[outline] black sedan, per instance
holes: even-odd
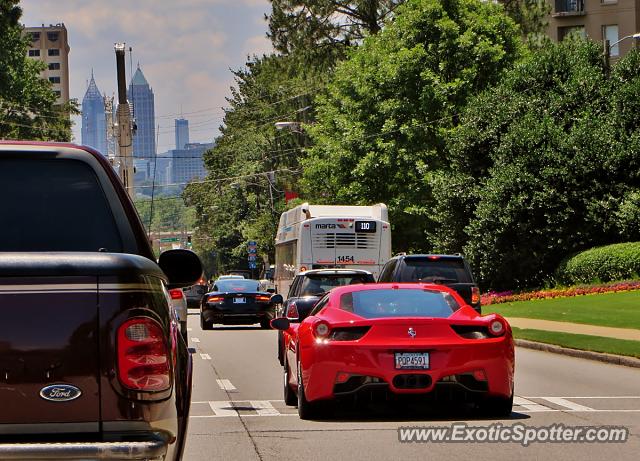
[[[282,303],[282,296],[260,291],[261,284],[258,280],[244,279],[218,279],[214,284],[211,292],[205,294],[201,307],[200,320],[202,330],[211,330],[214,323],[228,325],[247,325],[260,323],[261,327],[266,329],[270,328],[270,320],[274,318],[276,304]]]

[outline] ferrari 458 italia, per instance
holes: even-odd
[[[453,388],[472,398],[484,415],[506,417],[511,413],[513,398],[514,366],[514,348],[511,330],[505,319],[496,314],[481,316],[453,290],[442,285],[422,284],[385,284],[337,287],[319,301],[307,318],[297,325],[286,318],[273,319],[271,326],[284,332],[286,354],[284,368],[284,397],[287,405],[297,405],[301,419],[311,419],[317,416],[323,402],[364,392],[379,391],[394,394],[429,394],[443,387]]]

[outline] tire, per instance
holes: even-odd
[[[278,360],[281,366],[284,366],[284,339],[282,331],[277,332],[278,336],[277,347],[278,348],[277,352]]]
[[[298,377],[297,402],[298,412],[300,419],[305,420],[309,420],[316,419],[320,416],[319,412],[319,408],[317,404],[312,402],[307,401],[304,390],[303,379],[302,381],[301,365],[298,360],[298,371],[297,369]]]
[[[212,330],[212,324],[204,319],[203,315],[201,313],[200,317],[200,321],[201,329],[204,330]]]
[[[480,409],[482,416],[494,418],[509,418],[512,412],[513,402],[513,392],[510,397],[489,397],[480,403]]]
[[[295,393],[291,388],[289,383],[289,379],[290,369],[288,363],[289,362],[285,362],[283,368],[283,387],[284,401],[287,406],[297,406],[297,397]]]

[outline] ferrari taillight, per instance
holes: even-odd
[[[316,338],[323,339],[327,338],[330,332],[330,328],[328,324],[324,321],[320,321],[315,324],[313,328],[314,336],[315,334]]]
[[[156,321],[147,317],[136,317],[126,321],[117,331],[117,364],[119,381],[126,388],[137,391],[155,392],[170,389],[170,369],[169,352],[161,325]]]
[[[491,321],[488,329],[490,334],[494,336],[501,336],[505,333],[506,329],[504,323],[500,320],[496,319],[492,321]]]
[[[358,340],[364,336],[368,332],[370,328],[369,326],[362,326],[360,327],[340,327],[332,329],[329,338],[334,341],[354,341]]]
[[[476,304],[480,303],[481,299],[480,291],[478,287],[472,287],[471,290],[471,302],[472,304]]]

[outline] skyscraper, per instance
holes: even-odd
[[[104,101],[97,86],[92,72],[90,81],[82,102],[82,119],[81,136],[82,144],[92,147],[104,155],[107,155],[107,136],[105,110]]]
[[[189,125],[188,120],[181,118],[179,119],[175,119],[175,141],[177,150],[184,149],[187,144],[189,144]]]
[[[156,155],[155,124],[154,94],[139,66],[138,67],[130,83],[128,99],[133,105],[133,113],[137,126],[137,131],[133,138],[133,156],[142,158],[150,159]]]

